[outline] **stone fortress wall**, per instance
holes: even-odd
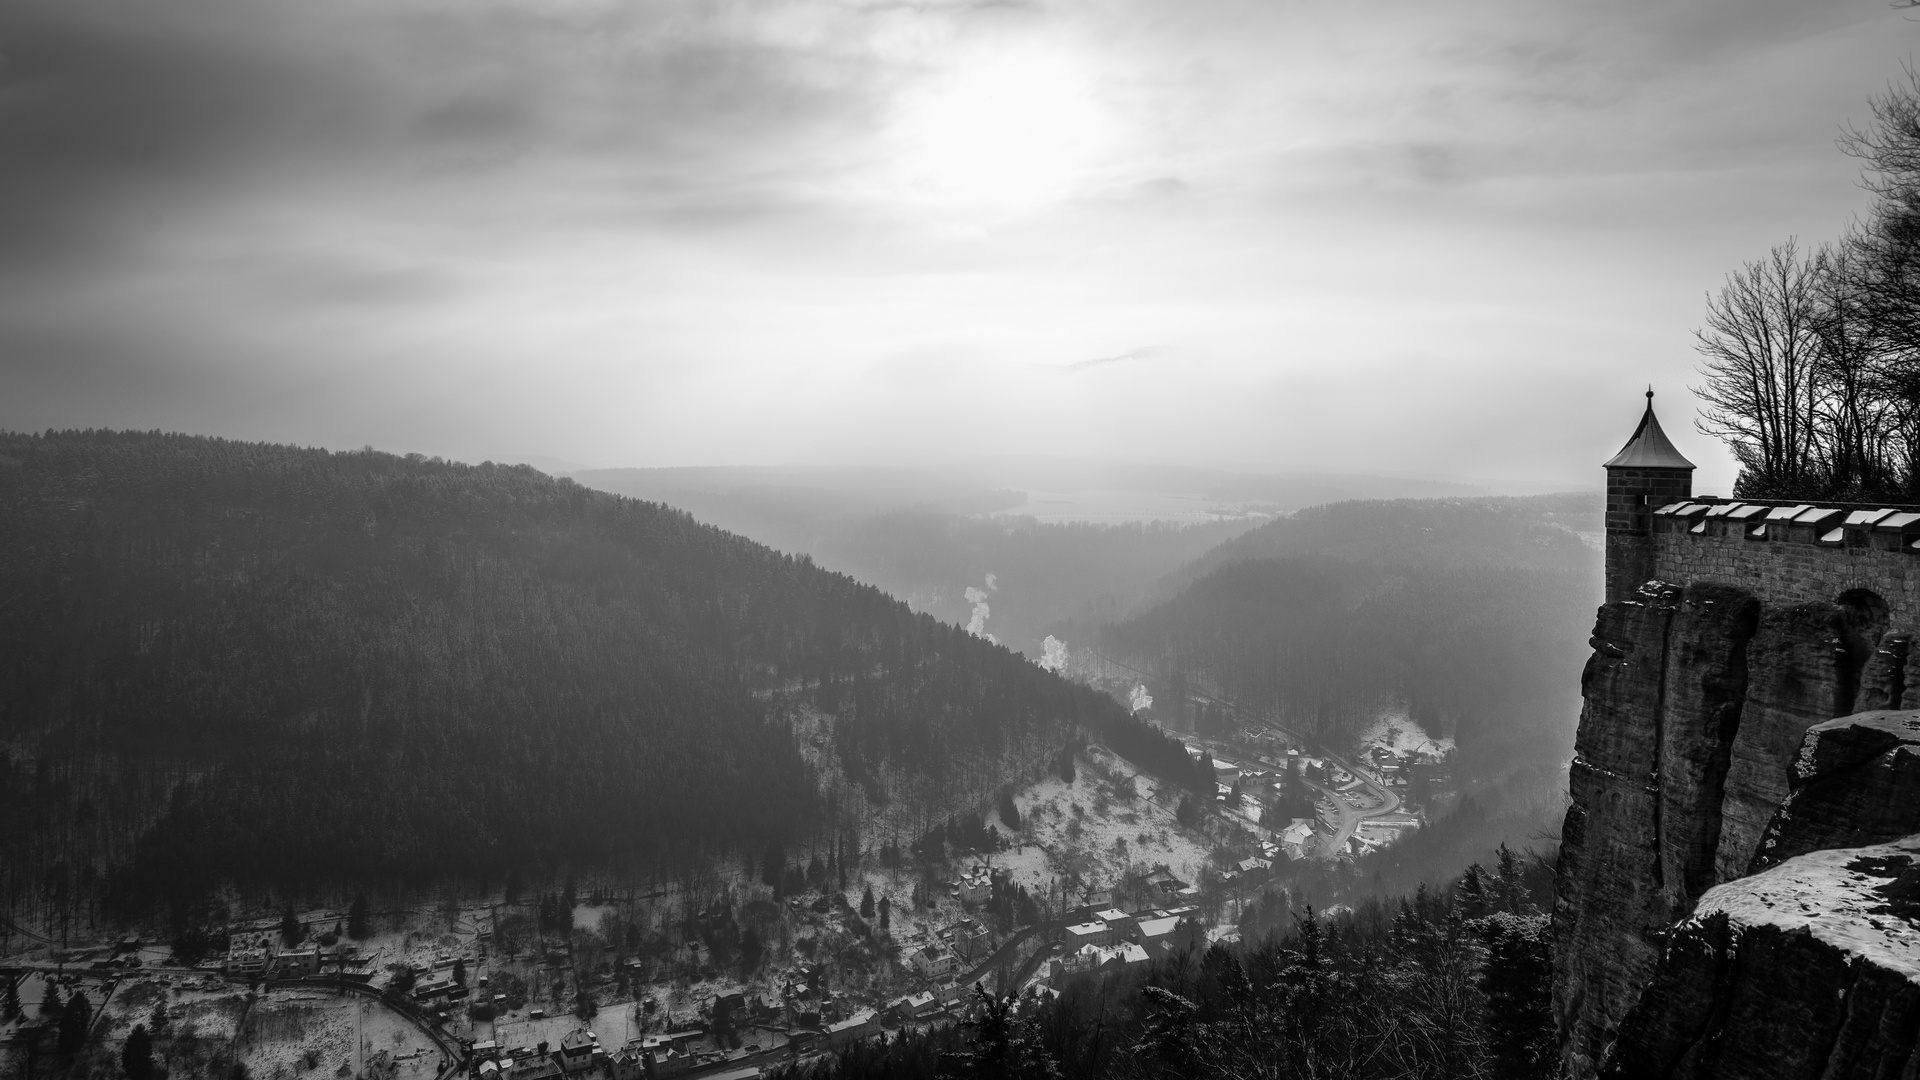
[[[1679,500],[1652,511],[1650,535],[1643,539],[1649,554],[1646,579],[1680,583],[1711,581],[1745,589],[1766,603],[1835,602],[1845,593],[1862,589],[1881,598],[1893,623],[1910,625],[1920,620],[1920,507],[1868,507],[1849,504],[1802,504],[1703,497]]]

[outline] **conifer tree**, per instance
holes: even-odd
[[[1487,1032],[1494,1059],[1494,1074],[1502,1080],[1524,1080],[1550,1071],[1555,1054],[1551,1008],[1552,965],[1546,916],[1513,916],[1499,914],[1481,924],[1481,936],[1488,950],[1480,985],[1487,998]]]
[[[370,936],[369,913],[369,904],[364,894],[357,894],[353,899],[349,908],[346,926],[347,935],[356,940],[363,940]]]
[[[743,975],[750,975],[757,970],[765,951],[758,929],[750,924],[742,935],[739,948],[742,971]]]
[[[152,1039],[144,1025],[136,1024],[125,1041],[121,1055],[122,1068],[130,1080],[149,1080],[153,1073]]]
[[[58,986],[48,981],[45,988],[39,1007],[39,1012],[42,1017],[56,1019],[61,1015],[64,1009],[64,1004]]]
[[[882,896],[878,901],[876,907],[879,920],[879,925],[882,930],[890,929],[890,921],[891,903],[888,897]]]
[[[145,1026],[150,1034],[155,1037],[164,1037],[170,1029],[170,1020],[165,1001],[161,1000],[156,1002],[150,1013]]]
[[[69,999],[61,1013],[58,1025],[58,1045],[61,1053],[70,1054],[78,1052],[84,1045],[93,1019],[91,1003],[84,990],[79,990]]]
[[[876,901],[870,885],[864,890],[859,909],[862,917],[866,919],[872,919],[875,915]]]
[[[11,1020],[18,1018],[22,1010],[21,1002],[18,996],[17,987],[14,980],[6,977],[6,984],[3,996],[0,996],[0,1019]]]
[[[1528,904],[1524,873],[1518,858],[1512,850],[1503,842],[1497,850],[1497,875],[1495,883],[1495,893],[1499,909],[1515,914],[1525,914]]]
[[[280,928],[280,933],[284,943],[289,947],[298,943],[306,936],[306,930],[293,908],[289,906],[283,913]]]
[[[1023,828],[1022,821],[1015,801],[1011,792],[1006,792],[1001,795],[998,808],[1001,821],[1009,830],[1019,831]]]
[[[1463,875],[1457,895],[1457,900],[1463,916],[1468,919],[1477,919],[1485,916],[1490,911],[1490,903],[1485,880],[1485,872],[1477,862],[1469,866]]]

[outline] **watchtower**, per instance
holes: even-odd
[[[1690,498],[1694,465],[1682,456],[1663,432],[1652,407],[1653,390],[1646,391],[1647,406],[1637,428],[1622,450],[1606,463],[1607,481],[1605,524],[1605,592],[1608,603],[1627,598],[1654,576],[1651,513],[1665,504]]]

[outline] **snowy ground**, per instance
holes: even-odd
[[[311,1071],[324,1075],[360,1076],[383,1051],[394,1065],[396,1080],[426,1080],[436,1075],[442,1062],[440,1050],[408,1021],[370,999],[306,992],[275,991],[262,996],[247,1015],[238,1049],[250,1075],[261,1080],[284,1080]]]

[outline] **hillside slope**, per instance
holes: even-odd
[[[1187,672],[1240,700],[1336,741],[1384,711],[1404,711],[1436,735],[1457,736],[1463,746],[1564,741],[1573,731],[1575,678],[1584,657],[1589,614],[1600,597],[1600,554],[1581,534],[1598,526],[1598,499],[1582,495],[1356,502],[1311,508],[1228,541],[1160,583],[1161,601],[1106,633],[1105,648],[1117,657],[1158,672]]]
[[[105,881],[129,908],[193,898],[224,878],[248,887],[294,888],[348,880],[494,880],[521,869],[680,863],[836,826],[795,732],[829,718],[838,768],[886,799],[885,775],[916,775],[938,788],[980,787],[1073,727],[1121,715],[1114,703],[852,580],[694,521],[682,512],[588,490],[534,471],[147,433],[0,434],[0,741],[0,800],[20,827],[0,841],[12,892],[33,880],[81,890]]]

